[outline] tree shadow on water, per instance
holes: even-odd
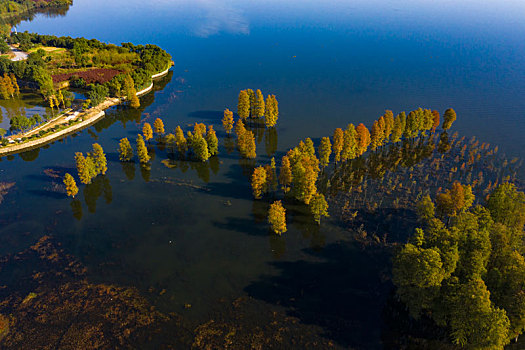
[[[339,242],[330,245],[317,254],[309,250],[305,251],[322,260],[321,262],[307,261],[286,261],[269,263],[281,272],[278,276],[264,275],[244,289],[252,297],[274,304],[286,307],[289,315],[300,319],[303,323],[321,326],[325,331],[325,336],[345,347],[373,349],[381,349],[381,312],[392,287],[391,283],[385,282],[383,270],[389,267],[389,254],[360,249],[347,242]]]

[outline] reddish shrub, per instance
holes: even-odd
[[[120,71],[113,69],[104,69],[100,68],[96,69],[90,69],[90,70],[67,73],[57,74],[52,76],[54,84],[68,80],[72,77],[76,77],[83,78],[87,84],[96,83],[102,84],[109,81],[117,75],[121,73]]]

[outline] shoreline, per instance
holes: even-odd
[[[105,117],[105,110],[109,108],[120,104],[124,102],[126,98],[106,98],[106,100],[94,107],[77,116],[77,119],[84,118],[82,121],[64,129],[42,137],[35,140],[31,140],[20,144],[11,144],[6,146],[0,147],[0,157],[6,156],[19,153],[41,147],[49,143],[56,141],[90,126]],[[167,69],[159,73],[152,75],[152,80],[166,76],[174,64],[172,61]],[[136,95],[140,97],[152,91],[154,85],[153,81],[150,85],[142,90],[137,92]],[[28,131],[26,134],[34,131],[34,129]]]

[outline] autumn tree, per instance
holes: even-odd
[[[357,132],[354,125],[351,122],[347,127],[343,133],[343,145],[341,155],[341,160],[346,161],[357,157]]]
[[[127,138],[124,138],[120,140],[119,145],[119,157],[120,161],[128,162],[132,160],[133,158],[133,150],[129,141]]]
[[[93,149],[92,153],[89,155],[92,157],[95,168],[96,175],[100,174],[105,175],[105,174],[107,170],[107,161],[106,156],[101,145],[97,143],[96,143],[92,145]]]
[[[394,126],[394,119],[393,112],[390,110],[386,110],[383,116],[385,124],[384,133],[384,143],[390,141],[392,133]]]
[[[284,192],[286,193],[290,190],[290,186],[292,182],[292,174],[290,162],[288,157],[287,156],[283,156],[282,158],[280,171],[279,176],[279,181],[281,185]]]
[[[265,190],[267,181],[267,173],[264,167],[262,166],[258,166],[260,167],[255,168],[251,178],[251,183],[253,194],[255,199],[261,199],[262,195]]]
[[[82,184],[88,184],[91,182],[93,170],[89,168],[92,166],[92,161],[90,164],[81,152],[76,152],[75,155],[76,166],[79,178]]]
[[[273,232],[279,235],[281,235],[287,231],[286,224],[286,211],[282,205],[282,201],[276,201],[270,205],[268,216],[268,221],[270,225]]]
[[[266,100],[265,107],[266,109],[264,114],[265,118],[265,123],[266,127],[273,127],[276,125],[278,117],[278,112],[277,101],[274,95],[268,95],[267,99]]]
[[[453,183],[453,184],[451,189],[447,189],[444,193],[438,193],[436,197],[436,209],[442,216],[446,216],[453,217],[457,215],[461,212],[468,209],[473,203],[475,199],[470,185],[462,185],[457,181]]]
[[[432,113],[433,120],[432,131],[434,133],[439,125],[440,123],[440,114],[437,110],[433,110]]]
[[[320,163],[322,167],[326,167],[329,164],[331,152],[332,152],[330,139],[327,137],[323,137],[321,140],[318,150]]]
[[[317,193],[315,194],[314,194],[309,204],[311,213],[312,213],[317,224],[320,224],[321,218],[322,216],[327,217],[329,216],[328,211],[328,205],[323,194]]]
[[[395,117],[394,122],[394,126],[393,126],[391,138],[392,142],[396,143],[400,141],[402,136],[404,133],[406,120],[406,116],[405,112],[401,112]]]
[[[144,123],[142,130],[142,131],[144,138],[145,141],[148,141],[153,138],[153,131],[151,125],[148,123]]]
[[[232,129],[234,124],[233,113],[229,109],[225,109],[224,111],[224,115],[222,121],[223,127],[227,134],[229,135]]]
[[[381,143],[383,135],[383,131],[380,126],[378,121],[374,121],[373,125],[371,129],[371,140],[370,147],[371,145],[371,150],[375,150],[377,147],[381,146]]]
[[[344,133],[342,129],[337,127],[334,131],[333,138],[333,150],[335,161],[335,162],[339,162],[341,158],[341,153],[343,148],[344,138]]]
[[[214,127],[210,125],[206,134],[206,140],[208,148],[208,151],[211,157],[218,153],[218,139],[215,132],[213,128]]]
[[[195,123],[194,126],[194,135],[198,135],[197,134],[203,137],[205,136],[206,132],[207,129],[205,124],[203,123]]]
[[[130,103],[130,107],[136,109],[140,107],[140,101],[137,95],[135,94],[131,96]]]
[[[164,125],[163,121],[159,118],[156,118],[153,125],[154,130],[157,135],[163,135],[165,132]]]
[[[418,136],[420,129],[418,115],[415,111],[411,111],[407,117],[406,120],[406,124],[404,132],[404,136],[407,138],[414,138]]]
[[[188,146],[187,141],[182,130],[178,125],[175,130],[175,143],[180,156],[184,156],[186,154]]]
[[[203,162],[207,161],[209,159],[210,155],[208,148],[208,145],[206,141],[200,133],[195,133],[191,139],[191,145],[192,151],[195,157],[199,160]]]
[[[359,156],[365,153],[371,141],[369,131],[364,124],[360,123],[357,127],[356,129],[357,135],[357,156]]]
[[[247,91],[245,90],[241,90],[239,94],[238,101],[237,112],[240,118],[244,120],[248,118],[250,114],[250,97]]]
[[[238,138],[244,133],[246,132],[246,129],[244,124],[242,120],[243,119],[239,119],[235,125],[234,129],[235,133],[236,134]]]
[[[265,104],[264,97],[260,89],[257,89],[255,95],[255,106],[254,110],[255,114],[251,117],[257,118],[260,118],[264,116],[265,108]]]
[[[241,134],[238,138],[238,144],[239,150],[243,158],[253,159],[256,158],[256,147],[254,135],[252,131],[245,131],[245,132]]]
[[[256,102],[255,104],[256,96],[255,92],[251,89],[246,89],[246,91],[249,97],[250,107],[250,116],[253,118],[255,118],[255,114],[256,114],[255,110]]]
[[[73,177],[68,173],[66,173],[64,177],[63,182],[66,188],[66,194],[69,196],[74,198],[77,194],[79,190]]]
[[[450,108],[446,110],[443,116],[443,123],[442,128],[445,130],[449,130],[456,118],[456,112],[451,108]]]
[[[146,164],[150,161],[150,157],[147,150],[143,136],[139,134],[136,141],[137,145],[137,153],[139,160],[139,161],[142,165]]]

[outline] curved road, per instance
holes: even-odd
[[[28,54],[27,53],[20,50],[19,49],[12,46],[9,46],[14,56],[14,57],[10,59],[13,61],[18,61],[25,60],[28,58]]]

